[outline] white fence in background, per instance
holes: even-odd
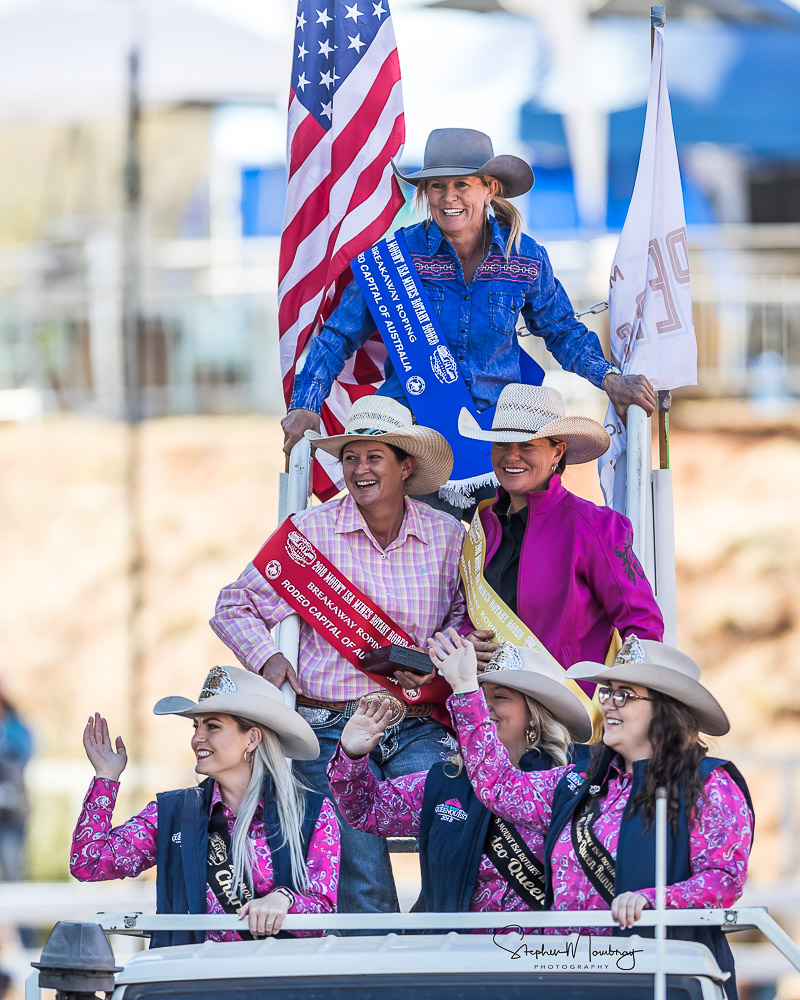
[[[277,361],[277,239],[182,241],[146,248],[140,356],[145,414],[240,412],[281,412],[283,403]],[[82,241],[0,248],[0,419],[23,419],[36,412],[62,409],[121,415],[122,364],[119,254],[112,235],[102,232]],[[800,395],[800,229],[799,225],[693,229],[690,261],[699,357],[699,395],[750,395],[775,401]],[[607,296],[607,277],[617,237],[611,235],[585,241],[538,234],[548,248],[556,270],[578,310]],[[533,352],[549,371],[558,367],[546,351],[535,342]],[[608,336],[605,316],[589,317],[601,338]],[[21,389],[31,390],[37,399],[32,409],[30,395],[7,395]]]

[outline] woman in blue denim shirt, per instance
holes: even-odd
[[[575,372],[606,391],[621,416],[632,402],[652,413],[656,394],[645,376],[624,376],[604,358],[598,338],[575,318],[572,304],[553,272],[545,249],[521,231],[521,216],[507,198],[522,195],[534,184],[531,167],[517,156],[494,156],[490,137],[470,129],[439,129],[432,132],[426,145],[423,169],[400,177],[417,186],[417,203],[427,204],[430,220],[404,229],[404,238],[448,344],[459,363],[466,384],[479,412],[495,404],[504,385],[521,381],[516,326],[521,313],[530,334],[540,336],[564,369]],[[319,335],[312,342],[303,370],[297,374],[289,412],[283,421],[286,453],[307,429],[319,430],[321,408],[344,364],[375,332],[375,325],[357,283],[351,282]],[[391,362],[386,364],[386,379],[379,392],[409,405]]]

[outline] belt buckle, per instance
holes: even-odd
[[[396,695],[389,691],[384,689],[377,689],[377,690],[369,692],[364,696],[368,702],[376,699],[380,701],[389,700],[392,713],[390,719],[388,728],[398,725],[406,718],[407,712],[407,707],[405,701]]]

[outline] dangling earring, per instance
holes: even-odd
[[[551,468],[552,473],[556,473],[558,467],[557,463],[554,463]]]
[[[248,752],[249,751],[245,750],[243,756],[244,761],[249,764],[251,764],[254,753],[254,749],[250,751],[250,757],[248,757]]]
[[[527,747],[532,747],[536,741],[537,735],[535,726],[530,725],[526,731],[525,738]]]

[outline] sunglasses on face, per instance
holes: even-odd
[[[651,698],[644,696],[637,695],[627,690],[614,690],[607,686],[602,686],[597,689],[597,695],[600,705],[604,704],[610,699],[615,708],[623,708],[628,700],[652,700]]]

